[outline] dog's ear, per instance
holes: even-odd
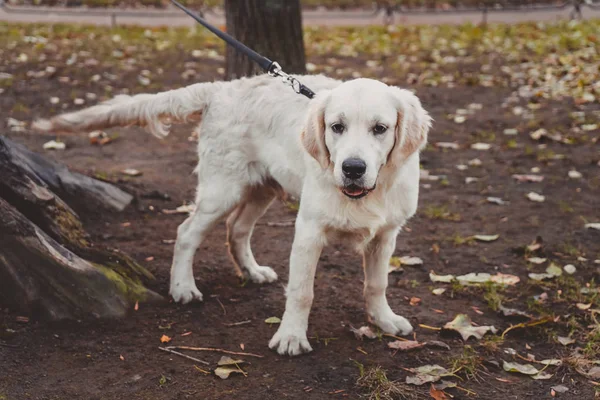
[[[329,98],[329,91],[320,92],[311,100],[305,125],[301,138],[303,146],[310,155],[317,160],[323,169],[328,168],[330,161],[330,155],[325,142],[325,125],[324,114],[326,105]]]
[[[392,164],[399,165],[407,158],[414,153],[421,150],[425,147],[429,130],[431,127],[432,119],[427,112],[422,106],[418,98],[411,92],[407,90],[394,87],[389,87],[392,91],[394,99],[398,112],[398,116],[395,131],[395,141],[393,149],[390,153],[389,160]]]

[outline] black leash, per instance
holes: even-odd
[[[235,39],[231,36],[208,23],[208,22],[181,4],[176,0],[171,0],[172,3],[210,31],[238,51],[244,54],[257,64],[271,76],[276,77],[281,77],[284,84],[291,86],[296,93],[301,94],[311,99],[315,96],[315,93],[296,79],[284,72],[279,64],[259,54]]]

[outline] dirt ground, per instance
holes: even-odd
[[[219,224],[199,250],[194,267],[198,286],[204,295],[203,303],[142,305],[127,318],[117,321],[19,322],[17,311],[0,308],[0,399],[321,399],[368,397],[373,392],[356,384],[362,369],[381,367],[407,398],[430,398],[429,387],[403,385],[410,368],[436,363],[456,373],[449,379],[460,386],[445,390],[455,398],[506,399],[552,398],[552,387],[564,385],[567,393],[554,392],[557,399],[594,399],[596,383],[590,369],[600,357],[600,337],[594,311],[599,303],[594,283],[600,272],[600,232],[583,226],[600,220],[600,157],[598,146],[600,116],[598,101],[581,103],[576,97],[543,98],[502,106],[517,88],[501,80],[490,86],[471,82],[470,75],[492,59],[492,74],[508,63],[507,58],[489,56],[463,63],[455,85],[428,85],[428,76],[413,78],[435,62],[423,54],[409,71],[402,71],[383,54],[363,54],[353,57],[326,50],[308,52],[319,73],[329,64],[337,76],[348,79],[355,71],[415,90],[436,121],[428,147],[422,154],[422,168],[438,178],[423,179],[419,210],[399,237],[395,256],[420,256],[424,265],[404,266],[402,272],[391,272],[388,299],[393,309],[413,322],[417,341],[442,340],[451,350],[426,347],[406,352],[388,349],[389,337],[359,341],[349,329],[367,324],[362,297],[361,258],[340,242],[327,247],[320,260],[308,333],[314,352],[297,358],[281,357],[266,346],[278,326],[265,323],[266,318],[282,315],[293,226],[270,226],[266,223],[293,221],[294,208],[277,201],[259,223],[253,238],[253,250],[260,264],[272,266],[279,275],[278,283],[263,285],[242,282],[235,276],[225,248],[225,223]],[[172,245],[162,241],[173,239],[184,216],[161,213],[194,199],[195,143],[188,140],[192,127],[178,125],[165,141],[156,140],[139,128],[115,129],[119,137],[107,146],[91,146],[86,135],[66,137],[67,151],[47,153],[73,169],[108,180],[136,195],[137,203],[121,213],[91,212],[81,215],[95,243],[128,253],[157,277],[148,286],[167,297]],[[0,94],[0,128],[2,133],[38,152],[49,138],[9,126],[8,117],[24,122],[74,106],[73,98],[86,98],[86,105],[97,102],[84,93],[96,92],[101,99],[126,88],[131,92],[164,90],[191,83],[180,75],[187,67],[196,70],[192,82],[219,79],[219,57],[192,58],[185,43],[156,54],[127,49],[127,42],[118,45],[137,62],[104,61],[101,46],[80,40],[78,51],[71,48],[81,35],[66,30],[52,41],[58,48],[39,60],[42,50],[22,41],[0,53],[0,71],[14,76]],[[244,357],[247,376],[235,375],[224,381],[210,373],[221,355],[214,353],[187,353],[210,363],[210,367],[157,350],[163,334],[173,338],[170,344],[219,348],[261,354],[262,358]],[[519,276],[520,282],[512,286],[433,283],[430,274],[504,273]],[[461,313],[469,315],[476,324],[496,326],[498,333],[465,342],[456,333],[436,330]],[[503,360],[544,367],[539,360],[560,359],[563,365],[546,367],[550,379],[540,380],[502,370]],[[506,317],[496,311],[499,303],[550,320],[540,325],[502,332],[525,319]],[[576,266],[576,274],[538,282],[527,277],[529,272],[543,272],[549,264]],[[546,138],[534,141],[529,134],[542,128],[562,134],[568,144]],[[530,173],[539,167],[543,182],[518,182],[512,175]],[[59,71],[38,77],[28,74],[54,64]],[[129,179],[118,172],[133,167],[144,175]],[[499,235],[496,241],[482,242],[472,239],[476,234]],[[530,191],[545,195],[545,202],[532,202],[526,196]],[[138,78],[146,67],[153,72],[151,85]],[[527,120],[513,108],[519,104],[535,117]],[[440,149],[438,142],[456,142],[460,149]],[[544,243],[538,251],[525,248],[539,237]],[[456,123],[457,109],[467,110],[464,123]],[[556,338],[571,336],[576,342],[565,347]],[[79,51],[91,52],[70,63],[64,61]],[[470,148],[474,143],[491,144],[489,151]],[[533,256],[549,260],[540,265],[526,261]],[[503,206],[486,201],[488,197],[502,198]],[[581,172],[581,178],[569,178],[570,170]],[[442,295],[433,295],[433,288],[446,288]],[[155,193],[168,194],[170,200],[158,199]],[[585,112],[583,123],[572,112]],[[51,104],[50,97],[60,97],[59,104]],[[514,127],[517,136],[502,133]],[[449,65],[441,69],[452,72],[456,67]],[[576,304],[592,305],[582,311]],[[4,41],[14,34],[4,31]]]

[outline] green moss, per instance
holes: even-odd
[[[80,221],[73,213],[68,210],[61,204],[57,202],[54,214],[54,222],[61,232],[57,232],[64,238],[64,242],[65,242],[76,248],[87,248],[90,244],[87,238],[87,236]]]
[[[146,300],[148,297],[148,291],[140,282],[121,275],[112,269],[108,267],[98,264],[94,264],[98,271],[105,275],[115,286],[119,292],[123,294],[125,298],[131,302],[142,301]]]

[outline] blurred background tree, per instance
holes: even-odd
[[[280,63],[286,73],[302,74],[306,72],[306,62],[302,28],[302,21],[300,0],[225,0],[226,31],[246,45],[263,55]],[[234,79],[238,77],[252,75],[262,71],[251,61],[247,57],[228,46],[226,56],[226,79]]]

